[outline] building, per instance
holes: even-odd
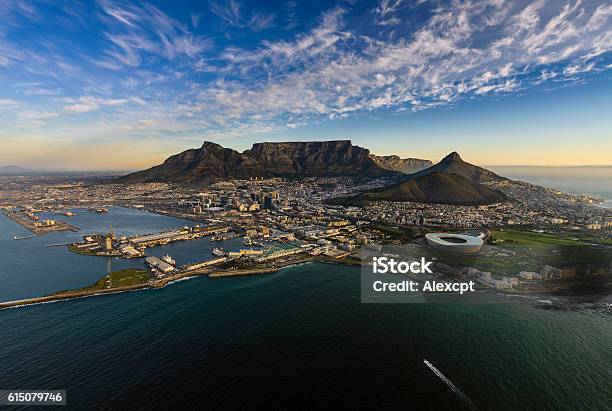
[[[263,252],[262,250],[250,249],[240,249],[239,251],[235,252],[230,252],[228,253],[229,257],[234,258],[236,257],[249,256],[261,255]]]
[[[164,274],[166,274],[174,270],[176,268],[175,267],[167,263],[156,257],[152,256],[153,257],[147,257],[145,260],[146,264],[150,267],[159,271]]]
[[[425,237],[428,245],[432,247],[443,251],[464,254],[471,254],[479,252],[484,242],[480,237],[464,234],[442,233],[428,233]]]
[[[304,252],[302,248],[292,244],[279,244],[281,245],[271,246],[264,249],[260,257],[256,260],[263,261],[276,259],[293,255]]]

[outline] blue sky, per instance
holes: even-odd
[[[84,2],[58,1],[0,0],[0,164],[16,164],[29,167],[88,169],[139,168],[158,163],[168,155],[210,140],[241,150],[258,141],[350,139],[378,154],[396,154],[437,160],[449,151],[458,150],[467,160],[481,164],[612,164],[612,4],[603,0],[541,0],[529,2],[502,0],[401,0],[317,2],[227,0],[155,2],[101,0]]]

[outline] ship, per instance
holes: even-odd
[[[161,260],[173,266],[176,266],[176,262],[171,256],[167,255],[166,255],[162,257]]]
[[[223,248],[213,248],[211,251],[212,254],[218,257],[221,257],[225,255],[225,250],[224,252]]]

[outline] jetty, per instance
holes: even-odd
[[[72,243],[56,243],[54,244],[47,244],[46,247],[54,247],[67,246],[71,244]]]

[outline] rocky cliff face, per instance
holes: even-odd
[[[370,159],[369,150],[354,145],[348,140],[340,140],[338,141],[270,143],[256,143],[251,149],[244,152],[244,154],[254,159],[273,175],[288,176],[318,176],[341,175],[375,175],[384,174],[384,170],[379,167]]]
[[[434,164],[429,160],[413,158],[405,158],[403,159],[396,155],[380,156],[374,155],[370,155],[370,158],[380,167],[389,170],[397,171],[406,174],[411,174],[429,167]]]
[[[368,150],[351,144],[349,140],[338,141],[304,142],[262,143],[255,144],[243,153],[206,141],[200,149],[191,149],[168,158],[163,164],[113,180],[119,183],[131,183],[161,181],[185,183],[204,184],[228,178],[271,177],[276,176],[292,178],[315,176],[338,176],[343,175],[372,176],[392,173],[380,167],[371,159]]]

